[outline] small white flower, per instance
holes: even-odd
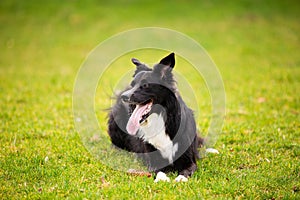
[[[77,117],[76,120],[77,122],[81,122],[81,118],[79,117]]]
[[[206,150],[206,154],[207,153],[219,154],[219,151],[215,149],[211,148],[207,148]]]

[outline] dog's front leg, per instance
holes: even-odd
[[[179,172],[179,174],[175,179],[176,182],[186,182],[188,181],[188,177],[192,175],[197,169],[197,165],[194,163],[193,163],[190,165],[191,166]]]

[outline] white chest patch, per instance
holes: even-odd
[[[173,158],[178,149],[178,144],[173,144],[173,143],[170,138],[166,133],[165,130],[165,124],[162,114],[152,113],[147,119],[144,123],[141,124],[138,135],[139,137],[153,145],[155,148],[159,150],[163,158],[168,159],[169,163],[173,163]]]

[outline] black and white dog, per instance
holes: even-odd
[[[182,99],[177,88],[172,72],[175,62],[175,55],[172,53],[163,59],[151,69],[133,57],[132,62],[137,66],[130,86],[119,95],[114,106],[113,106],[109,115],[108,128],[109,135],[113,144],[119,148],[132,152],[138,153],[151,171],[157,172],[155,181],[168,181],[170,180],[165,173],[173,171],[178,172],[178,176],[174,181],[187,181],[189,176],[193,174],[197,168],[197,159],[199,155],[197,148],[202,144],[203,140],[197,136],[196,125],[192,110],[188,108]]]

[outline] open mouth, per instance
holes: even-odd
[[[126,128],[129,134],[134,135],[135,135],[140,127],[143,123],[147,122],[147,118],[149,117],[152,107],[153,103],[151,99],[140,104],[132,105],[131,104],[133,111],[128,121]]]
[[[152,110],[152,101],[150,101],[144,105],[143,106],[143,107],[146,106],[144,112],[143,112],[140,120],[139,121],[140,124],[142,124],[146,121],[150,114],[151,108]]]

